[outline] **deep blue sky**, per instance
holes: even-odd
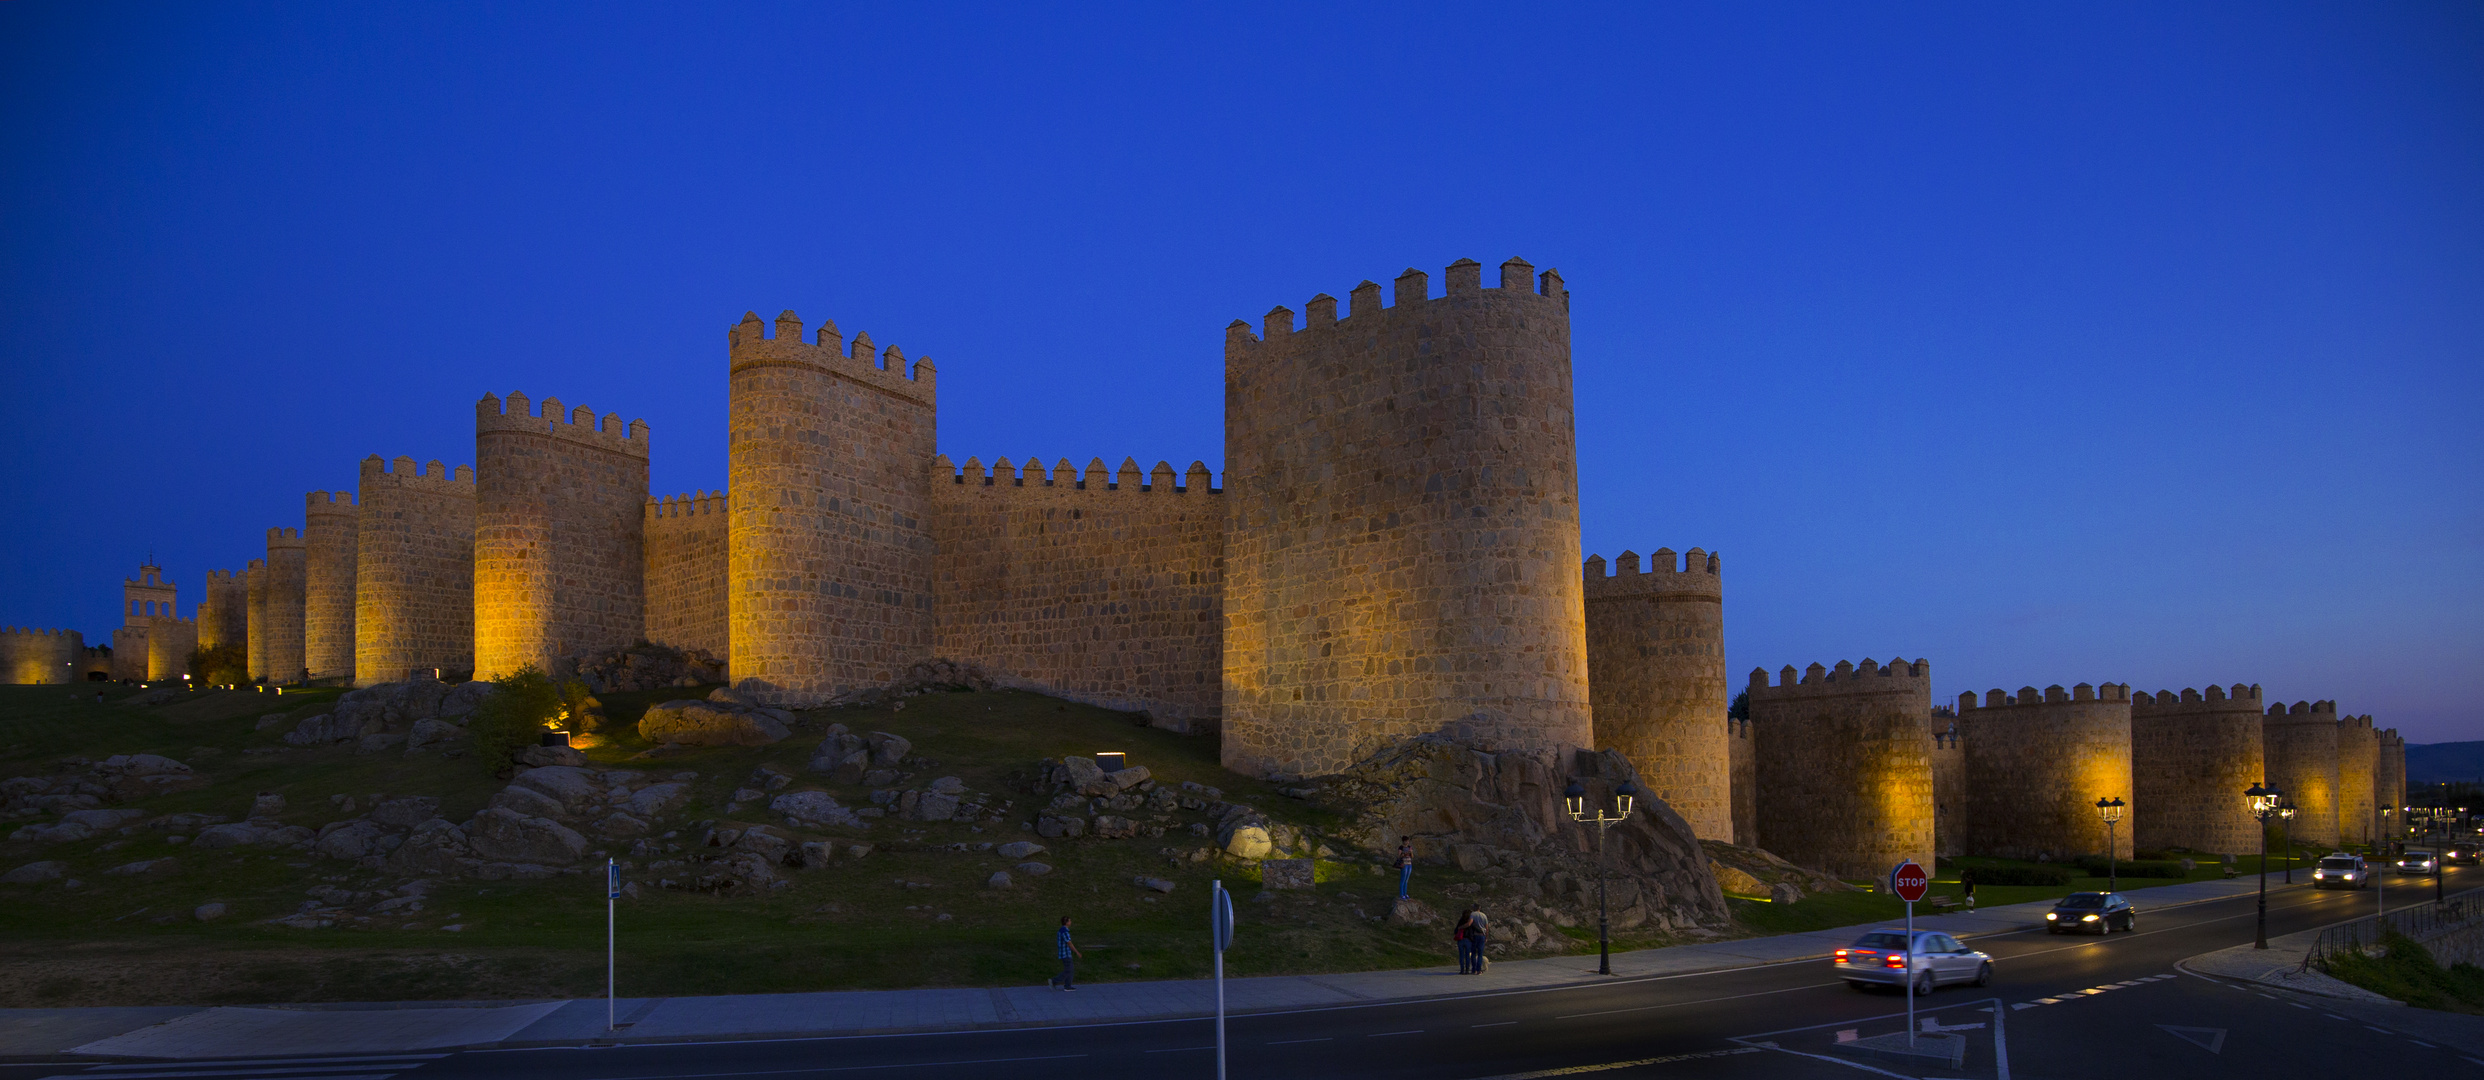
[[[2259,681],[2274,698],[2331,698],[2421,742],[2484,737],[2484,302],[2484,9],[2472,4],[2018,6],[1634,5],[1537,15],[1534,5],[1323,5],[1216,16],[1169,4],[989,8],[904,5],[17,4],[0,5],[0,490],[16,515],[0,538],[0,624],[67,625],[107,639],[122,579],[152,549],[195,602],[204,571],[252,558],[268,525],[299,524],[304,490],[351,486],[365,454],[472,461],[471,402],[513,388],[650,421],[659,492],[724,484],[724,331],[748,309],[830,319],[938,363],[947,454],[1220,462],[1222,326],[1405,269],[1522,255],[1571,283],[1586,550],[1722,549],[1731,668],[1928,656],[1940,691],[2115,680],[2143,689]]]

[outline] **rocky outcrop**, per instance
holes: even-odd
[[[417,739],[413,730],[425,720],[441,722],[462,732],[463,725],[493,688],[489,682],[444,683],[428,677],[355,689],[342,696],[329,711],[300,719],[283,740],[293,746],[322,746],[392,734],[402,736],[411,753],[449,740],[436,726],[425,728]],[[371,752],[395,747],[397,739],[368,744]]]
[[[665,688],[694,686],[726,682],[726,662],[701,649],[683,650],[664,645],[643,643],[570,658],[566,664],[593,693],[652,691]]]
[[[565,865],[575,862],[586,849],[587,843],[583,835],[550,818],[525,816],[505,808],[494,807],[481,811],[465,825],[467,844],[477,857],[492,862],[550,865]]]
[[[663,744],[708,746],[723,745],[745,746],[768,745],[781,741],[791,734],[792,715],[784,710],[745,703],[728,689],[720,688],[705,701],[671,701],[651,706],[638,721],[639,734],[649,741]]]
[[[1596,877],[1596,828],[1570,820],[1562,796],[1573,777],[1587,786],[1590,805],[1610,806],[1610,792],[1624,782],[1637,785],[1636,771],[1617,752],[1577,752],[1565,761],[1526,752],[1489,752],[1437,735],[1394,743],[1339,775],[1319,779],[1300,791],[1346,817],[1345,838],[1376,855],[1394,853],[1400,837],[1413,837],[1419,858],[1501,878],[1520,891],[1568,903],[1592,903]],[[1685,820],[1642,788],[1633,815],[1604,833],[1610,877],[1606,886],[1616,929],[1652,924],[1673,929],[1722,925],[1730,918],[1705,852]],[[1242,830],[1229,820],[1226,830],[1228,848]]]

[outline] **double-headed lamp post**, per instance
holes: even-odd
[[[2117,796],[2108,799],[2100,798],[2095,805],[2107,829],[2107,845],[2109,876],[2109,892],[2118,892],[2118,875],[2116,825],[2122,818],[2126,803]]]
[[[2245,793],[2251,813],[2261,825],[2260,835],[2262,849],[2259,870],[2257,933],[2255,949],[2267,949],[2266,920],[2266,857],[2267,853],[2266,832],[2268,823],[2281,813],[2279,806],[2282,796],[2277,789],[2254,783]]]
[[[1596,808],[1591,816],[1586,806],[1586,789],[1580,781],[1574,780],[1566,787],[1565,798],[1567,811],[1574,820],[1593,823],[1597,828],[1599,945],[1600,957],[1599,974],[1611,975],[1609,951],[1609,927],[1606,908],[1606,863],[1604,833],[1612,826],[1628,818],[1633,811],[1637,792],[1633,784],[1623,783],[1612,790],[1614,813],[1607,814],[1604,808]]]

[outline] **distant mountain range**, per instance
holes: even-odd
[[[2407,744],[2406,749],[2407,782],[2410,787],[2426,784],[2462,781],[2475,782],[2484,777],[2484,740],[2433,744]]]

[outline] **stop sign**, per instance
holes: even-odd
[[[1901,863],[1891,872],[1892,889],[1899,898],[1910,903],[1921,901],[1927,893],[1930,882],[1929,874],[1924,868],[1910,859]]]

